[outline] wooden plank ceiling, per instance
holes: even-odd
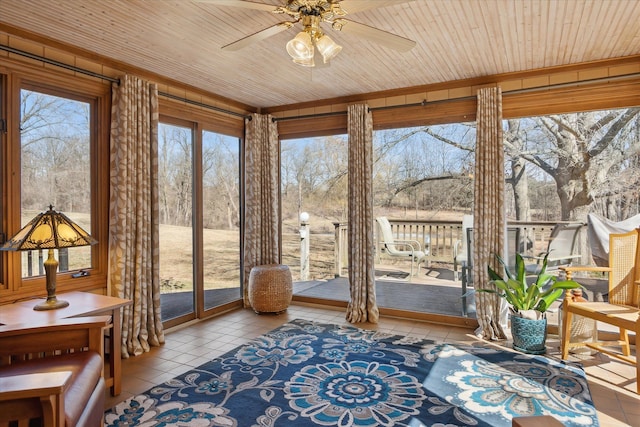
[[[640,54],[640,0],[428,0],[398,1],[393,4],[349,14],[349,19],[415,40],[418,44],[406,53],[397,52],[353,34],[337,32],[327,26],[322,29],[344,48],[328,67],[306,68],[293,64],[285,50],[285,44],[301,29],[299,25],[236,52],[223,51],[220,47],[289,18],[285,15],[275,15],[265,11],[225,6],[193,0],[0,0],[0,22],[108,57],[255,107],[271,107],[490,75],[636,55]],[[275,6],[284,4],[285,0],[253,0]]]

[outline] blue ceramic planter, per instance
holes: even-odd
[[[511,330],[513,342],[513,348],[518,351],[529,354],[542,354],[546,353],[547,323],[547,318],[533,320],[511,315]]]

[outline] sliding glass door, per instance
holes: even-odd
[[[160,276],[163,321],[171,325],[206,316],[217,308],[241,301],[240,260],[240,139],[209,130],[199,130],[199,124],[185,121],[165,119],[159,129],[159,188],[160,210]]]

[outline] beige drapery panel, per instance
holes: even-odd
[[[164,342],[164,334],[161,319],[159,268],[158,187],[158,101],[157,86],[131,76],[124,76],[112,89],[112,115],[110,141],[110,192],[109,215],[109,295],[132,300],[132,305],[124,308],[122,316],[122,357],[126,358],[130,355],[139,355]]]
[[[477,133],[474,181],[474,212],[473,267],[474,287],[483,288],[494,286],[488,283],[487,265],[491,264],[498,272],[498,267],[494,254],[503,254],[505,226],[504,197],[504,153],[502,135],[502,95],[499,87],[479,88],[477,95]],[[493,340],[506,338],[500,320],[502,301],[497,295],[485,293],[475,293],[479,333],[485,339]]]
[[[279,157],[277,124],[273,122],[271,115],[252,114],[250,119],[245,119],[245,184],[244,259],[244,287],[243,297],[245,307],[250,307],[248,296],[248,280],[251,269],[257,265],[279,263],[280,259],[279,234],[280,219],[278,198],[279,192]]]
[[[373,158],[373,135],[372,116],[367,105],[362,104],[348,106],[348,140],[349,144],[348,165],[348,223],[350,300],[347,310],[346,319],[353,323],[366,322],[377,323],[379,318],[379,311],[376,302],[374,268],[373,208],[372,176]]]

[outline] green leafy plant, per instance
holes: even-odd
[[[502,258],[496,254],[495,256],[504,267],[505,273],[504,278],[488,266],[488,273],[491,281],[498,289],[497,291],[492,289],[478,289],[478,292],[494,293],[506,300],[513,312],[518,313],[530,310],[535,310],[541,313],[546,312],[550,305],[568,289],[578,289],[581,285],[572,280],[566,280],[558,281],[556,276],[546,273],[548,252],[545,254],[540,272],[535,276],[527,278],[524,260],[520,253],[516,253],[515,272],[511,272]]]

